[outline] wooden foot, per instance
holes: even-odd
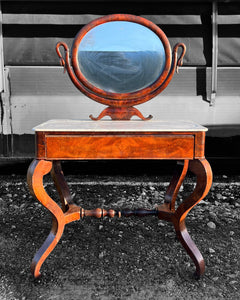
[[[40,277],[40,269],[43,263],[55,247],[59,241],[61,237],[64,230],[65,223],[64,214],[60,207],[52,200],[46,192],[43,186],[43,176],[47,174],[51,171],[52,167],[52,162],[43,160],[34,160],[29,167],[28,172],[27,178],[29,187],[32,194],[39,202],[51,212],[52,216],[52,228],[50,233],[44,243],[34,256],[31,266],[31,271],[35,278]]]
[[[174,224],[177,235],[178,238],[181,243],[193,261],[196,267],[196,271],[195,271],[194,275],[198,280],[205,270],[205,263],[203,257],[201,253],[191,238],[188,232],[185,224],[185,220],[181,222],[182,223],[177,222]]]
[[[206,159],[197,159],[189,161],[189,170],[195,174],[197,178],[197,183],[195,188],[192,194],[180,204],[176,211],[172,216],[172,221],[174,225],[176,232],[178,238],[189,255],[192,259],[196,267],[196,271],[195,276],[199,277],[203,274],[205,269],[205,265],[204,260],[199,250],[192,240],[188,232],[185,224],[185,220],[187,215],[190,210],[206,196],[211,186],[212,182],[212,173],[210,165]]]

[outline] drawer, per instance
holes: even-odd
[[[129,159],[193,159],[194,155],[194,135],[177,134],[167,135],[45,135],[45,154],[47,159]]]

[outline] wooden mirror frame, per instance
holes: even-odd
[[[56,50],[60,60],[61,65],[67,70],[70,78],[76,87],[83,93],[90,98],[102,104],[109,106],[96,119],[90,114],[90,118],[94,120],[99,120],[108,114],[113,120],[129,120],[135,114],[143,120],[148,120],[152,118],[151,114],[146,118],[140,113],[141,112],[132,106],[141,104],[151,99],[160,93],[164,89],[165,89],[171,80],[175,71],[182,65],[182,61],[186,50],[185,44],[181,43],[176,44],[173,50],[173,55],[172,55],[169,41],[163,31],[156,25],[150,21],[142,17],[126,14],[112,14],[96,19],[84,26],[77,34],[73,43],[71,54],[71,63],[70,65],[69,48],[64,42],[59,42],[56,47]],[[115,93],[106,91],[95,86],[88,81],[82,73],[79,67],[78,58],[78,48],[84,36],[92,29],[98,25],[115,21],[125,21],[137,23],[148,28],[156,34],[162,42],[165,52],[165,67],[155,82],[144,88],[134,92],[126,93]],[[179,47],[181,46],[182,50],[179,60],[177,57],[177,52]],[[61,45],[65,51],[65,60],[60,51]]]

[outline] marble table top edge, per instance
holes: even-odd
[[[41,131],[48,132],[46,131],[57,132],[63,131],[74,132],[72,131],[81,132],[101,132],[105,131],[112,132],[142,132],[149,131],[156,132],[187,131],[207,131],[207,128],[199,124],[192,121],[186,120],[156,120],[144,121],[140,120],[122,121],[103,120],[99,121],[84,120],[64,119],[52,119],[37,126],[32,129],[37,132]]]

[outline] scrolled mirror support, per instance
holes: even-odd
[[[75,75],[70,64],[69,49],[66,43],[62,42],[58,42],[56,46],[56,51],[60,59],[60,63],[64,68],[64,72],[67,70],[69,76],[74,85],[84,94],[87,96],[100,103],[103,103],[103,99],[102,98],[87,90],[86,89],[78,80]],[[64,47],[63,48],[65,52],[65,60],[63,57],[60,50],[60,47]]]
[[[98,117],[93,117],[92,113],[89,117],[93,120],[96,121],[100,120],[104,117],[106,116],[110,116],[112,120],[129,120],[134,116],[136,116],[145,121],[148,120],[152,119],[152,115],[147,116],[149,117],[144,117],[140,111],[134,107],[129,107],[125,108],[125,107],[122,108],[108,107],[102,111],[99,115]]]
[[[58,44],[57,42],[56,49],[57,55],[59,56],[60,60],[60,65],[64,67],[64,73],[66,70],[65,66],[65,62],[66,61],[64,60],[69,61],[69,50],[67,45],[63,42],[59,42]],[[61,52],[60,51],[60,47],[62,46],[64,48],[65,52],[65,60],[62,56]]]
[[[184,43],[179,43],[175,45],[173,51],[173,56],[175,60],[176,62],[177,60],[176,69],[176,73],[180,72],[179,71],[179,67],[182,66],[183,62],[183,58],[186,52],[186,47]],[[178,60],[177,59],[177,55],[179,47],[183,48],[182,49],[182,51]]]
[[[183,60],[183,58],[186,52],[186,48],[185,44],[181,43],[178,43],[174,46],[173,51],[173,59],[170,71],[166,79],[161,86],[149,94],[149,100],[154,97],[156,96],[164,90],[168,85],[172,79],[173,76],[175,72],[178,73],[179,73],[179,67],[182,66]],[[182,51],[179,58],[178,57],[178,49],[182,47]]]

